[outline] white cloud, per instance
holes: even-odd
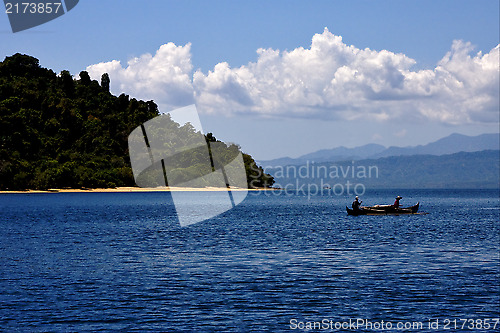
[[[403,54],[397,54],[386,50],[378,51],[346,45],[340,36],[335,36],[325,28],[324,32],[313,36],[311,46],[307,49],[301,47],[290,51],[282,51],[271,49],[258,49],[258,61],[233,69],[226,63],[220,63],[207,73],[199,71],[192,73],[190,45],[177,46],[172,43],[161,46],[154,56],[148,54],[131,60],[125,68],[117,61],[97,64],[86,68],[93,78],[98,78],[104,71],[110,74],[113,92],[124,92],[142,99],[153,99],[162,106],[171,108],[186,105],[195,101],[202,112],[227,114],[248,113],[277,117],[313,117],[322,119],[365,120],[385,121],[393,119],[413,121],[424,120],[453,124],[482,123],[499,122],[499,45],[486,54],[471,55],[473,48],[470,43],[455,41],[450,50],[434,69],[412,71],[416,61]]]
[[[154,56],[147,54],[129,60],[126,67],[122,66],[120,61],[114,60],[110,62],[101,63],[94,65],[88,66],[86,70],[93,79],[99,79],[102,74],[106,72],[110,75],[112,92],[117,94],[125,93],[144,100],[153,100],[164,107],[169,109],[194,103],[191,75],[192,69],[190,49],[191,45],[177,46],[173,43],[169,43],[161,46]]]

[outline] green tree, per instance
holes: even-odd
[[[90,76],[89,76],[88,72],[84,71],[81,71],[79,75],[80,79],[82,84],[86,85],[90,84],[91,80]]]
[[[103,91],[108,92],[110,91],[110,79],[108,73],[103,73],[101,77],[101,86],[103,90]]]

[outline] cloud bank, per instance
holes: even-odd
[[[194,93],[191,75],[193,68],[191,61],[190,44],[183,46],[177,46],[173,43],[169,43],[163,45],[159,48],[154,56],[147,54],[129,60],[126,67],[123,67],[120,61],[115,60],[88,66],[86,70],[93,79],[99,80],[103,73],[108,73],[111,81],[111,91],[116,94],[124,93],[140,99],[148,100],[152,100],[161,105],[171,108],[188,105],[194,103]]]
[[[403,54],[398,54],[385,50],[360,49],[344,43],[341,36],[333,35],[326,27],[323,33],[314,35],[310,47],[284,51],[269,49],[258,49],[258,60],[237,68],[231,68],[228,63],[218,63],[208,74],[198,70],[193,73],[190,44],[180,46],[170,43],[161,46],[155,55],[146,54],[130,60],[125,67],[117,60],[88,66],[87,70],[93,79],[99,79],[103,72],[109,73],[114,94],[124,92],[138,98],[155,100],[163,111],[195,103],[201,112],[228,115],[242,113],[276,117],[300,117],[326,119],[385,121],[390,120],[431,121],[449,124],[459,124],[499,122],[499,109],[500,43],[487,54],[478,53],[472,56],[473,46],[468,42],[454,41],[451,49],[433,69],[411,70],[417,62]]]

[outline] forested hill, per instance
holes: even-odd
[[[146,121],[160,115],[157,106],[153,101],[136,100],[124,94],[117,97],[109,92],[110,81],[108,74],[103,74],[100,83],[91,79],[86,71],[80,73],[79,80],[75,80],[68,71],[62,71],[59,76],[51,70],[40,67],[38,59],[26,55],[16,54],[0,62],[0,190],[64,188],[89,188],[127,186],[135,186],[128,153],[128,137],[132,130]],[[244,154],[247,179],[255,186],[271,186],[273,182],[272,177],[263,173],[251,156]],[[210,140],[215,140],[211,134]]]

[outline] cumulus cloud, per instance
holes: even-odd
[[[157,51],[155,55],[147,54],[129,60],[126,67],[123,67],[120,61],[115,60],[88,66],[86,70],[93,79],[99,79],[103,73],[108,73],[111,80],[111,90],[115,93],[125,93],[144,100],[153,100],[166,108],[173,108],[188,105],[194,103],[193,94],[194,93],[191,76],[192,70],[191,55],[190,51],[191,43],[184,46],[177,46],[173,43],[169,43],[161,46]]]
[[[123,91],[139,98],[156,100],[160,105],[172,107],[183,106],[194,101],[202,112],[227,114],[246,113],[276,117],[313,117],[322,119],[365,120],[385,121],[390,119],[407,120],[429,120],[451,124],[499,122],[499,55],[500,45],[486,54],[478,53],[472,56],[473,46],[468,42],[454,41],[451,49],[433,69],[411,70],[417,62],[403,54],[398,54],[385,50],[360,49],[344,43],[341,36],[334,35],[325,28],[323,33],[314,35],[310,47],[284,51],[269,49],[258,49],[258,60],[237,68],[231,68],[227,62],[220,63],[207,73],[200,71],[192,72],[190,45],[177,46],[172,43],[161,46],[154,56],[148,54],[131,60],[125,68],[117,60],[90,66],[86,69],[95,79],[105,72],[110,74],[113,92]]]

